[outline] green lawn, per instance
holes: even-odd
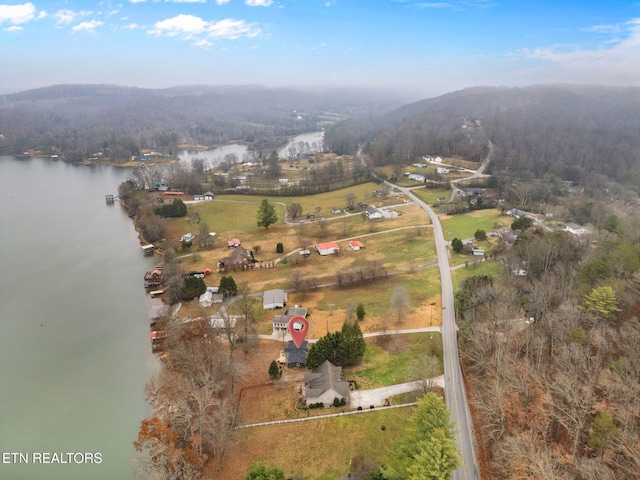
[[[469,277],[486,275],[494,277],[494,278],[502,274],[502,263],[495,261],[486,261],[475,265],[471,264],[467,267],[460,268],[452,271],[452,280],[454,291],[457,291],[459,286],[462,281]]]
[[[438,202],[438,198],[444,198],[448,201],[451,196],[451,190],[447,188],[421,188],[412,190],[413,195],[414,194],[427,204],[432,205]]]
[[[345,375],[350,380],[356,380],[360,389],[368,389],[408,382],[418,379],[411,376],[412,361],[424,354],[436,355],[442,363],[442,344],[440,334],[436,333],[422,333],[418,334],[388,335],[382,348],[378,338],[369,339],[365,356],[361,364],[354,367],[345,368]]]
[[[501,215],[497,209],[488,209],[484,210],[476,210],[463,214],[459,214],[448,217],[441,217],[441,222],[445,233],[445,237],[451,240],[455,238],[465,239],[473,237],[476,230],[483,229],[488,233],[495,230],[500,227],[510,225],[512,221],[511,217],[505,215]]]

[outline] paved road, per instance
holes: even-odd
[[[447,243],[444,237],[441,223],[436,213],[425,203],[411,192],[411,188],[405,188],[386,182],[393,188],[397,188],[410,198],[428,214],[434,227],[434,235],[441,279],[442,299],[442,334],[445,377],[445,400],[454,425],[454,433],[463,464],[460,468],[452,474],[452,480],[471,480],[479,478],[475,453],[475,448],[473,431],[464,382],[462,376],[457,345],[457,327],[455,321],[455,308],[451,275],[448,258]],[[493,149],[493,144],[489,143],[489,153],[478,172],[471,177],[480,177],[489,162]],[[359,150],[358,155],[362,162],[365,163]]]
[[[457,343],[457,327],[455,321],[455,309],[452,282],[448,259],[447,244],[444,238],[442,227],[437,215],[428,205],[411,193],[410,189],[399,188],[407,195],[429,215],[433,224],[441,280],[442,300],[442,334],[445,377],[445,398],[447,406],[450,411],[455,430],[454,432],[463,464],[452,476],[453,480],[472,479],[478,479],[473,434],[465,388],[461,373]]]

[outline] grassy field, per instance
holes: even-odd
[[[501,227],[510,225],[513,219],[506,215],[501,215],[497,209],[487,209],[485,210],[476,210],[463,214],[448,216],[441,216],[440,218],[442,223],[443,229],[450,240],[456,237],[462,239],[472,238],[476,230],[483,229],[488,233]]]
[[[467,267],[457,269],[452,271],[452,280],[454,291],[458,291],[459,284],[467,278],[474,276],[479,276],[488,275],[494,277],[500,276],[503,267],[501,263],[496,261],[487,261],[476,264],[471,264]]]
[[[217,480],[242,480],[251,463],[258,460],[282,468],[287,478],[293,477],[317,480],[335,480],[347,476],[350,460],[357,456],[363,456],[379,463],[384,462],[396,443],[403,435],[407,420],[414,409],[410,407],[391,409],[377,409],[373,411],[359,414],[311,421],[247,429],[240,432],[239,442],[228,450],[224,458],[222,471],[217,471],[217,462],[212,462],[205,474],[206,478]]]
[[[439,198],[445,198],[447,202],[451,196],[451,190],[444,188],[421,188],[412,190],[412,193],[421,199],[421,200],[430,205],[437,203]]]
[[[368,389],[397,384],[420,379],[412,375],[412,362],[422,355],[426,354],[435,355],[442,361],[442,343],[440,334],[422,333],[421,334],[389,335],[384,340],[380,337],[374,337],[375,341],[369,342],[365,356],[361,364],[357,366],[345,369],[345,374],[349,380],[356,380],[360,389]]]
[[[183,269],[194,270],[213,269],[214,273],[205,279],[208,286],[218,286],[222,274],[215,272],[219,260],[231,253],[225,242],[230,238],[239,237],[244,247],[255,250],[256,257],[271,267],[230,273],[238,284],[246,282],[253,293],[272,288],[290,288],[292,275],[317,278],[320,283],[334,283],[338,271],[357,269],[374,261],[388,272],[401,272],[366,284],[344,287],[331,286],[289,294],[288,304],[308,307],[310,325],[309,338],[317,338],[340,329],[345,319],[352,318],[357,303],[363,303],[367,315],[360,324],[363,332],[424,327],[441,324],[441,294],[439,270],[428,266],[437,262],[432,228],[425,213],[415,205],[403,202],[404,196],[394,191],[384,199],[373,197],[374,182],[338,191],[306,197],[268,197],[275,205],[281,221],[267,230],[256,226],[256,212],[262,197],[222,195],[211,202],[188,205],[188,217],[168,221],[166,248],[179,245],[178,238],[186,232],[198,233],[199,225],[190,222],[194,212],[217,235],[213,249],[199,251],[196,243],[181,261]],[[208,466],[204,478],[241,480],[253,461],[260,460],[283,468],[287,476],[328,480],[346,476],[350,460],[360,454],[382,463],[404,431],[402,427],[413,409],[400,408],[375,411],[358,415],[242,430],[236,442],[225,453],[222,471],[217,471],[217,461]],[[259,354],[246,356],[247,370],[253,378],[246,380],[240,403],[242,423],[301,417],[307,414],[295,408],[304,369],[287,371],[282,382],[268,383],[268,366],[283,347],[282,342],[261,340]],[[360,388],[371,388],[410,381],[411,362],[426,351],[441,358],[442,348],[440,334],[397,334],[367,339],[368,349],[362,364],[345,370],[346,378],[356,380]],[[361,214],[337,217],[331,213],[331,207],[344,207],[350,191],[356,196],[356,201],[379,206],[392,204],[401,216],[370,222]],[[283,206],[277,202],[302,204],[304,212],[324,215],[328,222],[305,222],[291,227],[283,223]],[[399,285],[407,288],[412,306],[400,326],[394,318],[389,299]],[[308,257],[301,257],[295,250],[324,241],[338,241],[341,254],[323,257],[314,252]],[[260,298],[256,297],[257,331],[269,335],[273,316],[283,311],[263,311]],[[202,311],[196,301],[183,304],[180,315],[198,314]],[[347,247],[348,238],[359,237],[366,249],[354,252]],[[283,242],[286,259],[276,252],[276,245]],[[437,196],[448,196],[448,191],[427,191]],[[341,410],[313,411],[312,416]],[[306,458],[301,461],[301,447]]]

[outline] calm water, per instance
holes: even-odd
[[[193,151],[181,151],[178,156],[182,161],[189,162],[195,158],[205,159],[210,166],[216,166],[222,161],[226,155],[231,154],[235,155],[238,162],[252,161],[251,157],[252,153],[247,149],[246,145],[238,144],[229,144],[201,152]],[[286,158],[290,148],[292,145],[298,148],[300,142],[308,143],[310,148],[321,148],[323,140],[324,132],[319,131],[302,134],[295,136],[288,142],[286,146],[278,150],[278,153],[281,158]]]
[[[43,159],[16,160],[12,157],[0,157],[0,478],[14,480],[132,479],[131,460],[134,452],[132,447],[141,419],[149,413],[144,397],[144,386],[158,363],[149,352],[147,303],[141,278],[154,259],[143,257],[133,225],[119,205],[107,206],[103,196],[108,193],[116,194],[118,185],[129,175],[127,170],[107,167],[78,167]],[[68,464],[32,463],[55,453],[62,456]],[[69,458],[66,453],[101,454],[101,464],[90,464],[85,454]],[[30,464],[15,464],[19,459],[28,460]],[[23,457],[12,457],[10,453],[22,453]]]

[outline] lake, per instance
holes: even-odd
[[[182,161],[189,162],[194,158],[204,159],[212,167],[217,165],[222,161],[226,155],[235,155],[238,162],[244,162],[253,161],[253,152],[247,149],[246,145],[234,143],[203,151],[182,151],[177,155]],[[298,135],[290,139],[287,145],[277,150],[279,156],[284,159],[292,152],[299,152],[304,149],[314,150],[319,151],[322,149],[322,144],[324,135],[324,131],[316,131]]]
[[[113,167],[75,166],[40,158],[18,160],[11,156],[0,157],[0,478],[15,480],[132,479],[133,445],[140,423],[149,412],[144,393],[145,384],[158,366],[157,359],[150,353],[147,298],[143,286],[143,274],[154,262],[153,257],[144,257],[132,222],[119,205],[106,205],[105,194],[117,194],[118,185],[129,176],[130,170]]]

